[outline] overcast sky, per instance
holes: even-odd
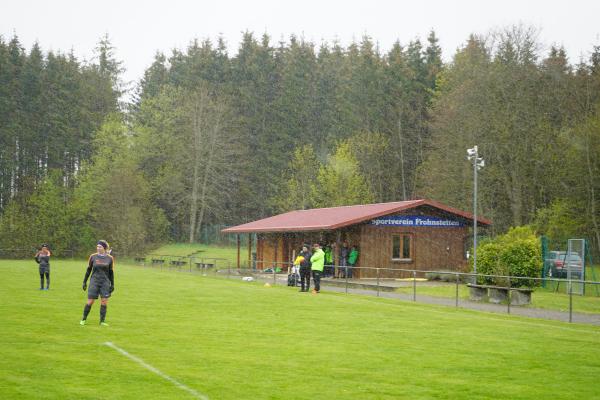
[[[158,50],[168,53],[174,48],[184,49],[193,38],[216,39],[220,34],[227,40],[231,56],[235,54],[243,31],[247,30],[260,35],[266,32],[272,37],[274,43],[293,34],[301,35],[317,44],[337,40],[344,46],[366,34],[379,44],[382,51],[386,52],[397,39],[404,44],[417,37],[425,40],[429,30],[434,29],[439,37],[445,60],[449,60],[456,49],[461,47],[470,33],[485,34],[492,30],[519,23],[536,27],[540,30],[540,41],[547,47],[553,44],[564,45],[572,63],[578,62],[581,56],[588,57],[594,45],[600,45],[600,0],[499,0],[495,1],[473,0],[429,0],[425,1],[381,0],[295,0],[226,0],[196,1],[188,0],[138,1],[116,0],[91,1],[87,0],[2,0],[0,7],[0,33],[6,41],[16,33],[23,45],[29,49],[34,41],[38,41],[44,51],[50,50],[67,52],[73,49],[78,59],[91,59],[94,48],[100,37],[107,33],[116,49],[117,58],[123,61],[127,70],[124,77],[125,81],[138,81]]]

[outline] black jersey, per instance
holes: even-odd
[[[108,280],[113,284],[113,275],[114,260],[112,255],[95,253],[90,256],[86,273],[86,280],[91,271],[91,279],[96,281],[101,280]]]
[[[40,265],[40,267],[49,267],[49,263],[50,255],[37,254],[37,260]]]

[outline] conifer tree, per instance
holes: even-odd
[[[294,151],[293,157],[290,161],[287,168],[284,173],[283,181],[284,183],[274,201],[276,209],[280,212],[285,212],[293,210],[313,208],[314,204],[312,202],[311,191],[317,177],[319,171],[320,165],[313,148],[311,144],[299,145]]]

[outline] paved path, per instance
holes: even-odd
[[[569,322],[569,313],[559,311],[519,306],[511,306],[510,311],[512,315]],[[506,314],[509,311],[507,305],[502,305],[487,303],[475,302],[459,298],[458,307],[480,311]],[[451,298],[437,297],[421,295],[417,292],[416,299],[417,302],[447,306],[456,307],[456,298]],[[600,326],[600,315],[596,314],[572,313],[572,322],[577,323],[591,324]],[[413,301],[413,295],[386,291],[379,291],[379,297],[397,299],[407,301]],[[364,295],[377,295],[377,291],[370,289],[348,288],[348,293]],[[326,281],[321,285],[328,290],[338,292],[346,292],[344,287],[328,285]]]
[[[510,306],[510,314],[534,318],[569,322],[569,313],[561,311],[519,306]],[[397,288],[413,286],[413,281],[386,280],[380,283],[379,297],[410,301],[414,301],[412,294],[394,292]],[[422,303],[456,307],[456,298],[439,297],[418,294],[418,287],[448,285],[446,283],[423,281],[417,281],[416,301]],[[474,310],[495,313],[508,314],[508,305],[477,302],[459,298],[457,307]],[[366,280],[354,279],[348,281],[348,293],[373,296],[377,296],[377,282],[373,280]],[[600,326],[600,314],[577,313],[573,311],[572,318],[572,323],[590,324]],[[324,290],[336,292],[346,292],[346,280],[326,278],[321,280],[321,285]],[[277,276],[277,285],[287,285],[287,276]],[[272,282],[271,275],[263,277],[265,281]]]

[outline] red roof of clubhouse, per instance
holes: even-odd
[[[422,206],[429,206],[440,210],[472,221],[474,215],[434,201],[423,199],[416,200],[362,205],[335,207],[293,211],[221,230],[225,233],[285,232],[310,231],[320,231],[333,230],[343,227],[363,222],[382,216]],[[490,225],[491,221],[484,218],[477,217],[479,225]]]

